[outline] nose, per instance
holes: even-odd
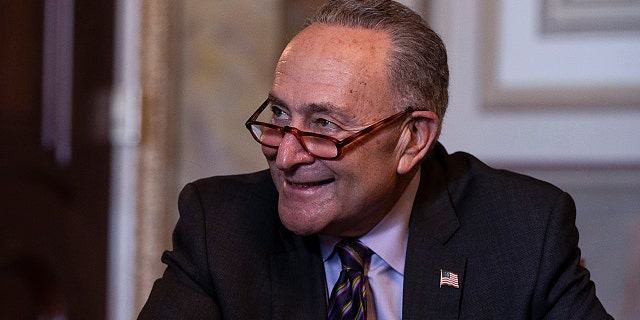
[[[285,133],[285,134],[277,150],[276,161],[276,166],[281,170],[287,170],[301,164],[309,164],[314,162],[315,158],[308,153],[303,147],[298,139],[291,133]]]

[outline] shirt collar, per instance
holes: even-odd
[[[413,178],[399,199],[389,212],[373,229],[359,239],[364,244],[372,250],[398,273],[404,274],[404,268],[408,238],[408,228],[409,220],[420,180],[420,172],[418,171]],[[328,259],[333,251],[334,246],[342,239],[330,236],[319,236],[322,256],[324,262]]]

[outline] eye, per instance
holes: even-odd
[[[313,126],[313,131],[325,134],[334,135],[338,133],[343,131],[341,127],[339,125],[332,121],[328,120],[325,118],[317,118],[312,122]]]
[[[334,123],[326,119],[320,118],[316,120],[317,125],[324,128],[337,128],[338,126]]]
[[[280,107],[276,105],[272,105],[271,107],[272,113],[272,122],[277,123],[284,121],[289,119],[290,117],[285,110]]]

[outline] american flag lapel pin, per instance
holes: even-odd
[[[457,274],[453,272],[441,269],[440,270],[440,287],[444,286],[448,286],[456,288],[459,288],[458,274]]]

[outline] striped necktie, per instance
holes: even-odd
[[[335,246],[335,250],[339,256],[342,266],[342,270],[330,296],[328,319],[333,320],[341,319],[360,320],[366,319],[367,312],[366,305],[366,277],[364,274],[364,268],[366,261],[370,258],[371,250],[355,239],[344,239]]]

